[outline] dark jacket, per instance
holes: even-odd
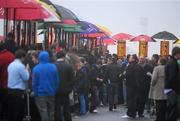
[[[95,65],[93,65],[90,71],[89,76],[90,81],[91,85],[96,85],[97,86],[101,83],[96,79],[98,78],[103,79],[104,77],[104,75],[101,69],[102,68],[97,68],[97,66]]]
[[[76,76],[76,80],[77,78],[75,85],[75,91],[76,91],[81,94],[84,94],[86,91],[87,86],[88,82],[88,76],[87,69],[84,65],[77,73]]]
[[[106,82],[109,83],[119,83],[120,79],[119,81],[119,76],[121,69],[117,64],[110,64],[106,67],[105,78]]]
[[[143,79],[144,75],[143,73],[143,69],[139,64],[135,63],[131,63],[133,64],[129,64],[126,70],[126,85],[129,87],[140,88],[144,78]]]
[[[58,71],[60,76],[61,84],[60,82],[59,88],[57,94],[57,95],[62,94],[67,95],[65,94],[69,94],[72,90],[73,86],[74,73],[73,68],[70,64],[67,64],[64,60],[60,60],[56,62],[57,68],[58,66]]]
[[[177,61],[175,58],[171,58],[168,62],[166,66],[165,67],[165,89],[173,89],[176,93],[180,94],[180,89],[179,87],[180,83],[180,79],[178,82],[178,73],[179,69]]]

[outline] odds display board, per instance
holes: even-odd
[[[148,42],[144,41],[140,41],[139,44],[139,57],[147,57],[148,53]]]
[[[161,56],[168,56],[169,54],[169,41],[161,41],[161,48],[160,52]]]
[[[126,56],[126,42],[118,42],[118,43],[117,47],[118,45],[117,50],[118,58],[122,58]]]

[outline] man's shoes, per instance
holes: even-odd
[[[117,107],[118,106],[114,105],[114,109],[117,109]]]
[[[131,117],[127,115],[125,115],[120,118],[127,119],[134,119],[136,117]]]
[[[95,110],[90,111],[90,113],[98,113],[98,112],[95,108]]]

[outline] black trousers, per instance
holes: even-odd
[[[57,96],[56,95],[55,102],[55,121],[72,121],[72,119],[70,111],[69,99],[69,95],[67,94],[61,94]]]
[[[149,92],[148,88],[144,87],[138,91],[137,96],[137,110],[138,114],[140,117],[143,116],[145,108],[146,100],[147,102],[147,97],[149,93]]]
[[[111,83],[113,84],[108,84],[108,96],[109,106],[109,110],[112,110],[114,108],[112,107],[118,104],[118,84],[116,83]]]
[[[23,120],[24,112],[25,101],[24,96],[24,91],[22,90],[18,90],[14,89],[16,90],[8,90],[8,121],[21,121]]]
[[[167,105],[166,120],[169,121],[177,121],[179,116],[180,110],[180,95],[173,91],[168,94]]]
[[[90,98],[91,103],[90,108],[90,112],[91,112],[97,108],[98,102],[98,89],[96,85],[91,85],[91,100]]]
[[[127,87],[127,106],[128,110],[127,111],[127,115],[134,118],[136,117],[137,105],[137,104],[138,90],[137,92],[138,89],[134,87],[128,86]]]
[[[168,101],[164,100],[158,100],[154,101],[156,102],[156,121],[165,121],[166,113],[166,102]]]
[[[8,98],[8,90],[4,88],[0,87],[0,120],[4,120],[7,119],[8,115],[7,117],[8,113],[8,111],[7,113],[8,109],[8,102],[7,104]]]

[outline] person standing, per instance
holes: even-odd
[[[138,59],[136,55],[131,55],[129,58],[129,64],[126,70],[126,78],[127,94],[127,109],[128,107],[127,114],[121,117],[124,118],[136,118],[136,113],[138,109],[137,104],[138,104],[137,100],[138,100],[140,85],[142,75],[142,70],[140,66],[139,64],[138,66]],[[138,112],[139,114],[139,111]],[[140,114],[139,115],[140,117]]]
[[[94,64],[92,65],[92,69],[90,71],[89,76],[90,82],[91,88],[90,86],[91,90],[90,88],[91,92],[91,100],[90,98],[91,102],[90,111],[92,113],[97,113],[98,97],[98,86],[99,82],[103,82],[103,79],[100,69],[102,65],[102,64],[101,60],[97,60],[96,64]]]
[[[164,91],[167,95],[167,115],[166,120],[171,121],[177,121],[180,110],[180,64],[178,63],[180,59],[180,47],[174,47],[172,51],[172,55],[171,59],[170,59],[165,67],[165,91]]]
[[[63,51],[59,51],[61,52],[58,52],[56,56],[57,56],[57,60],[56,64],[58,68],[59,73],[61,81],[61,82],[58,89],[55,99],[55,106],[56,104],[55,111],[55,121],[72,121],[72,118],[70,112],[70,108],[69,95],[72,90],[73,86],[73,83],[74,73],[73,69],[71,65],[66,63],[65,60],[66,53]]]
[[[113,111],[113,109],[117,109],[117,106],[116,106],[118,103],[118,89],[119,81],[120,81],[118,77],[118,75],[120,72],[120,68],[117,64],[116,62],[117,62],[115,58],[109,58],[108,60],[108,64],[109,64],[106,69],[105,77],[106,83],[107,81],[108,95],[109,107],[109,111]]]
[[[32,79],[32,88],[34,93],[36,104],[39,110],[41,116],[41,120],[44,121],[54,121],[55,103],[55,97],[57,90],[59,86],[60,81],[59,77],[58,70],[55,64],[50,63],[50,59],[49,55],[47,51],[41,51],[39,55],[39,64],[37,65],[33,68]]]
[[[8,67],[8,120],[11,121],[21,121],[23,120],[24,108],[25,101],[24,96],[27,84],[30,76],[29,71],[30,69],[28,65],[25,68],[25,65],[23,63],[24,60],[26,55],[25,51],[21,50],[17,50],[15,53],[15,59]]]
[[[1,44],[0,47],[0,98],[1,96],[0,101],[0,120],[7,119],[7,110],[8,106],[7,108],[8,104],[7,105],[8,98],[7,100],[8,94],[7,84],[8,80],[8,74],[7,69],[9,64],[13,61],[15,57],[13,53],[12,55],[12,53],[5,49],[4,44]]]
[[[151,87],[150,98],[151,99],[155,100],[156,106],[156,121],[165,121],[166,109],[166,103],[167,97],[164,93],[165,79],[165,69],[166,59],[162,58],[160,58],[159,62],[159,66],[155,67],[152,75]]]
[[[150,87],[151,78],[152,77],[148,75],[152,74],[153,68],[153,66],[152,66],[146,62],[145,58],[144,57],[140,57],[139,60],[139,64],[141,68],[142,73],[141,74],[142,81],[141,82],[138,94],[138,105],[137,110],[138,108],[138,114],[140,117],[144,117],[143,113],[144,114],[145,105],[148,100],[147,101]]]

